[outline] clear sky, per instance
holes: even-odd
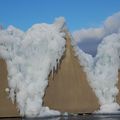
[[[64,16],[67,22],[68,28],[72,31],[82,28],[93,27],[97,27],[102,24],[103,21],[109,16],[116,12],[120,11],[120,0],[0,0],[0,24],[1,24],[5,27],[12,24],[13,25],[25,31],[34,24],[43,22],[52,23],[56,17],[60,16]]]

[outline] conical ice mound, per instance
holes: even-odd
[[[47,87],[44,98],[44,105],[49,107],[52,109],[58,110],[62,112],[81,113],[90,113],[98,109],[99,107],[98,99],[97,98],[94,93],[92,89],[89,85],[87,79],[86,81],[86,76],[84,72],[83,73],[83,68],[81,67],[77,58],[75,57],[73,49],[70,42],[70,38],[68,34],[66,37],[66,49],[63,57],[57,71],[53,74],[55,75],[50,74],[49,79],[48,87]]]

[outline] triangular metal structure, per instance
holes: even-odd
[[[99,103],[97,98],[91,87],[89,85],[87,80],[86,75],[83,71],[83,67],[81,66],[80,65],[78,60],[75,56],[73,48],[72,48],[69,35],[67,35],[66,38],[66,48],[65,53],[62,59],[57,71],[55,72],[53,76],[50,73],[49,80],[48,87],[47,87],[44,98],[44,105],[49,107],[52,109],[58,110],[62,112],[79,113],[90,113],[94,111],[99,109]]]

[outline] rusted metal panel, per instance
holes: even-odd
[[[94,111],[99,109],[99,105],[98,100],[94,93],[92,89],[89,85],[82,67],[80,65],[78,59],[74,56],[74,52],[70,44],[70,40],[68,35],[67,38],[66,49],[64,57],[62,59],[57,72],[53,74],[55,75],[54,76],[50,75],[49,79],[49,83],[45,93],[44,100],[44,104],[45,106],[49,106],[52,109],[59,110],[63,112],[82,113],[90,113]]]

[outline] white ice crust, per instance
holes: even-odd
[[[16,101],[18,109],[19,109],[22,116],[33,117],[48,115],[58,115],[61,113],[60,112],[52,110],[51,110],[47,107],[42,106],[43,101],[42,99],[44,95],[45,90],[48,84],[48,76],[50,72],[57,69],[57,64],[59,64],[59,61],[65,50],[65,44],[66,42],[64,38],[65,37],[65,33],[61,31],[63,31],[65,22],[64,18],[60,17],[52,24],[36,24],[31,27],[27,32],[23,32],[18,29],[14,28],[13,26],[9,26],[8,29],[4,30],[0,30],[0,57],[5,60],[7,64],[8,76],[8,80],[10,91],[10,99],[11,97],[13,103]]]

